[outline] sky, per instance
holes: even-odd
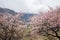
[[[30,13],[39,13],[40,12],[49,10],[49,7],[55,8],[56,6],[60,6],[60,0],[0,0],[0,7],[7,8],[11,9],[17,12],[21,12]]]

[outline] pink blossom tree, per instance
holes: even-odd
[[[18,28],[21,28],[23,23],[24,24],[21,20],[19,21],[19,18],[22,16],[20,14],[17,14],[13,16],[13,15],[10,14],[8,13],[5,14],[5,13],[3,14],[3,13],[0,13],[0,40],[20,40],[22,37],[19,33],[20,32],[20,29],[18,30]],[[21,27],[20,27],[21,24]],[[19,17],[20,16],[20,17]]]
[[[60,8],[57,8],[57,9],[46,12],[37,16],[32,17],[31,20],[30,24],[34,26],[32,27],[36,29],[33,29],[32,33],[34,31],[41,35],[41,34],[45,35],[45,34],[49,36],[49,35],[57,38],[60,40],[60,34],[59,36],[60,30]],[[37,30],[37,31],[36,32],[36,30]]]

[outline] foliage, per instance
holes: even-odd
[[[58,32],[60,32],[60,8],[57,8],[57,9],[46,12],[41,14],[37,16],[32,17],[30,24],[31,22],[31,26],[32,24],[35,29],[33,30],[35,31],[34,34],[35,32],[38,33],[40,35],[44,35],[42,36],[49,35],[47,36],[51,35],[50,36],[58,38],[60,40],[60,36]],[[39,31],[36,31],[37,30]],[[32,32],[33,32],[33,31],[32,30]]]
[[[44,13],[38,14],[40,15],[36,15],[32,17],[31,17],[29,22],[24,22],[26,21],[21,20],[21,17],[22,15],[18,13],[16,15],[12,15],[8,13],[2,13],[4,14],[0,13],[0,40],[60,40],[60,8],[56,8],[58,9],[52,10]]]

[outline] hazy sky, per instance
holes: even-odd
[[[40,11],[46,11],[48,8],[48,6],[53,7],[53,8],[57,6],[60,6],[60,0],[0,0],[0,7],[7,8],[14,10],[17,12],[25,12],[34,13],[38,13]]]

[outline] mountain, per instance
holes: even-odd
[[[25,21],[28,21],[29,18],[33,16],[33,14],[25,13],[24,14],[21,18]]]
[[[16,12],[13,10],[6,8],[1,8],[0,6],[0,13],[8,13],[14,15],[15,15],[19,12]],[[21,19],[25,21],[29,21],[27,20],[35,14],[27,13],[20,13],[24,15],[20,17],[22,18]]]
[[[16,14],[16,12],[10,9],[5,8],[1,8],[0,6],[0,13],[8,13],[14,15]]]

